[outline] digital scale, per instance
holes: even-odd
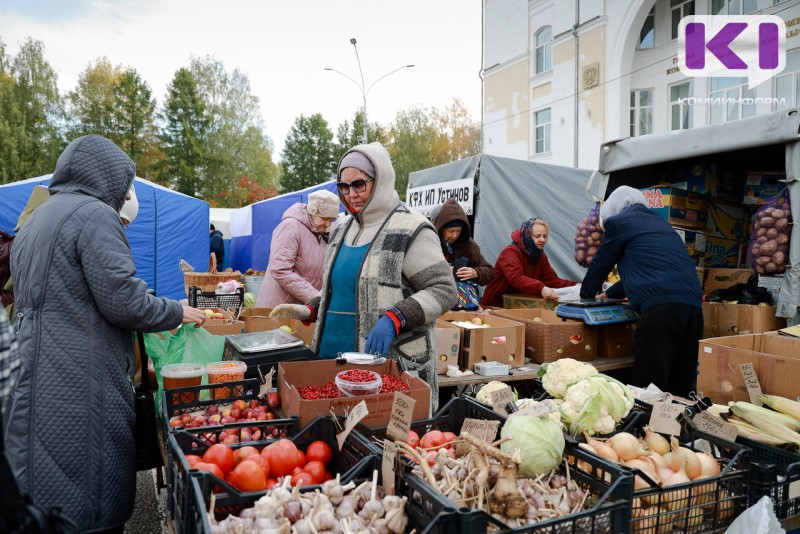
[[[591,326],[610,324],[637,322],[639,317],[629,304],[622,304],[622,299],[583,299],[578,301],[562,303],[555,308],[556,315],[562,318],[579,320]]]

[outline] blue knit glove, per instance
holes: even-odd
[[[388,317],[384,315],[377,322],[367,336],[365,351],[370,354],[379,354],[384,357],[388,355],[391,343],[396,334],[395,325],[393,321]]]

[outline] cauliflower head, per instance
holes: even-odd
[[[607,434],[613,431],[618,423],[627,415],[633,405],[633,397],[624,385],[612,378],[602,374],[598,374],[587,377],[568,387],[560,411],[562,419],[569,427],[570,433],[575,436],[586,432],[590,434]]]
[[[557,398],[564,398],[568,387],[580,381],[584,378],[599,373],[594,366],[569,358],[563,358],[550,363],[546,365],[545,373],[542,378],[543,387],[549,394]]]
[[[475,397],[478,401],[491,406],[492,404],[492,398],[491,393],[502,389],[508,385],[504,383],[499,381],[491,381],[482,387],[478,392]],[[514,391],[514,396],[516,401],[517,393],[518,392]]]

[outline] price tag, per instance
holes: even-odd
[[[742,374],[749,396],[751,403],[758,406],[762,406],[763,404],[757,397],[762,394],[759,380],[755,371],[752,363],[742,363],[740,366]]]
[[[472,435],[489,443],[493,442],[494,440],[500,425],[500,421],[481,420],[477,419],[465,418],[461,429],[461,433],[467,433]]]
[[[680,434],[681,428],[680,424],[677,420],[678,415],[684,412],[685,407],[677,404],[662,402],[655,402],[653,407],[649,423],[649,425],[654,431],[665,434],[674,435]]]
[[[260,376],[261,380],[258,397],[262,399],[266,399],[267,394],[272,387],[272,381],[275,370],[275,367],[273,367],[266,376],[262,374],[260,368],[257,368]]]
[[[525,408],[517,412],[511,414],[510,416],[520,416],[541,417],[557,411],[557,407],[553,401],[548,399]]]
[[[413,409],[416,400],[400,392],[395,392],[390,418],[387,429],[387,434],[390,439],[405,441],[407,440],[412,418]]]
[[[504,416],[508,415],[506,408],[507,403],[514,401],[513,390],[508,386],[506,386],[501,389],[491,392],[491,398],[494,411]]]
[[[703,431],[730,441],[735,441],[738,431],[736,426],[726,422],[719,418],[712,415],[705,411],[702,411],[694,416],[693,421],[698,428]]]
[[[800,496],[800,481],[796,481],[789,484],[789,488],[788,495],[789,500],[792,500]]]
[[[352,430],[369,412],[365,401],[362,401],[352,408],[346,419],[344,430],[336,436],[340,451],[346,438]]]
[[[388,439],[384,441],[384,447],[382,459],[382,477],[384,490],[387,495],[394,495],[395,483],[395,464],[398,453],[398,445]]]

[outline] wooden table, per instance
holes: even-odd
[[[529,364],[522,368],[512,369],[510,375],[496,376],[485,376],[477,374],[459,377],[450,377],[443,375],[438,376],[438,386],[441,388],[458,388],[478,384],[484,384],[492,381],[509,382],[521,381],[536,378],[540,364]],[[611,370],[627,368],[633,366],[634,356],[622,356],[624,357],[606,358],[600,358],[592,362],[586,362],[592,364],[598,371],[603,373]]]

